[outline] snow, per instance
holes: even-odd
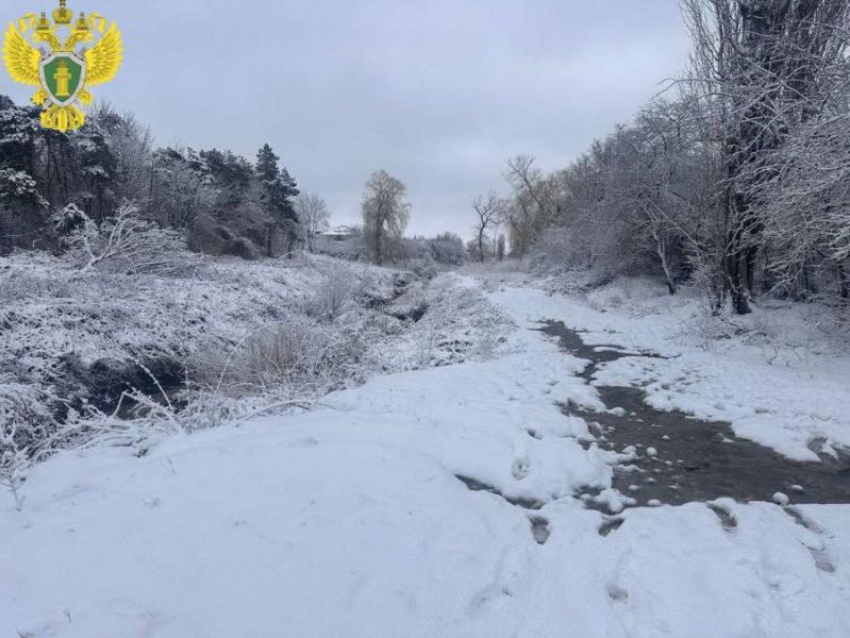
[[[371,378],[364,386],[327,395],[315,410],[165,438],[139,458],[130,449],[105,447],[62,453],[33,470],[26,485],[27,502],[19,514],[10,498],[0,499],[0,635],[62,638],[151,637],[462,637],[565,636],[618,638],[751,636],[843,638],[850,634],[850,506],[806,506],[791,511],[769,503],[715,502],[735,523],[731,529],[704,503],[625,510],[629,498],[611,488],[612,465],[637,454],[634,448],[619,455],[579,444],[592,438],[583,420],[563,415],[557,404],[569,401],[596,410],[604,409],[595,389],[577,376],[586,365],[534,330],[539,320],[553,318],[590,330],[595,341],[680,355],[643,372],[612,364],[599,375],[658,380],[650,395],[659,402],[665,382],[692,369],[691,385],[679,384],[668,402],[736,417],[736,430],[755,434],[773,426],[779,448],[835,428],[833,440],[841,440],[840,421],[805,422],[792,431],[780,397],[785,388],[772,382],[794,369],[773,367],[746,350],[737,357],[669,342],[675,318],[647,320],[597,311],[580,299],[552,296],[528,286],[491,285],[489,297],[520,326],[495,358]],[[744,392],[725,399],[724,408],[705,408],[719,401],[723,371],[747,366],[765,397],[776,404],[754,430],[739,411]],[[615,519],[584,507],[581,494],[623,509]],[[807,409],[837,416],[847,388],[832,399]],[[481,285],[466,277],[456,283],[470,292]],[[814,383],[797,381],[797,392],[807,394]],[[535,532],[544,523],[550,536]]]
[[[177,420],[188,429],[207,427],[225,412],[235,418],[246,417],[287,401],[309,402],[333,389],[355,386],[371,375],[489,358],[501,350],[513,324],[490,304],[480,290],[469,291],[446,273],[426,282],[409,273],[311,255],[257,262],[230,259],[202,260],[198,268],[170,275],[81,271],[64,260],[36,252],[0,258],[0,360],[0,431],[11,429],[16,413],[29,415],[17,430],[16,444],[30,446],[32,438],[44,443],[62,425],[87,433],[105,429],[122,391],[131,387],[160,399],[166,394],[188,405]],[[418,322],[409,316],[414,308],[428,310]],[[197,260],[197,255],[177,253],[180,260]],[[73,418],[64,421],[69,407]]]
[[[773,502],[780,506],[784,506],[788,505],[790,501],[789,497],[785,494],[781,492],[778,492],[773,495]]]

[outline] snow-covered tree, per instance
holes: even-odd
[[[367,182],[363,196],[362,211],[364,226],[364,235],[368,255],[375,264],[382,265],[387,255],[388,245],[401,239],[409,219],[411,206],[407,199],[406,187],[400,180],[382,170],[373,173]]]
[[[185,231],[192,228],[199,216],[213,209],[220,191],[217,187],[207,164],[202,156],[192,149],[168,147],[157,151],[153,156],[154,166],[150,187],[150,197],[146,211],[149,217],[159,222],[162,226],[180,231]]]
[[[755,295],[758,260],[764,248],[765,210],[760,207],[757,194],[766,182],[772,180],[780,169],[774,161],[782,156],[782,148],[797,127],[821,116],[834,117],[833,108],[844,109],[847,100],[848,30],[850,26],[850,3],[846,0],[788,0],[781,2],[730,0],[683,0],[683,7],[694,42],[692,82],[700,86],[706,114],[711,115],[719,144],[723,174],[718,186],[722,191],[727,229],[727,244],[724,251],[726,276],[734,310],[741,315],[750,312],[751,298]]]
[[[321,196],[316,193],[301,193],[296,199],[295,204],[295,208],[298,218],[306,236],[309,251],[313,253],[314,243],[314,238],[320,233],[329,229],[330,225],[330,212],[326,202]]]
[[[279,165],[279,159],[269,144],[265,144],[258,152],[255,168],[261,191],[261,201],[272,221],[267,225],[266,240],[266,249],[269,256],[274,255],[274,243],[276,234],[280,231],[284,234],[287,254],[291,253],[293,247],[299,236],[298,217],[294,207],[294,199],[299,193],[295,180],[290,176],[287,170]]]
[[[448,232],[427,240],[427,244],[431,252],[432,258],[439,264],[454,266],[459,266],[463,264],[465,260],[466,252],[462,238],[452,233]]]

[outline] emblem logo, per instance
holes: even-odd
[[[66,0],[60,0],[60,7],[54,11],[52,21],[43,11],[40,17],[30,13],[8,26],[3,45],[3,62],[15,82],[40,87],[31,100],[42,108],[41,123],[43,127],[63,132],[80,129],[85,124],[85,114],[81,107],[91,105],[93,98],[87,87],[100,85],[112,80],[121,66],[123,55],[122,37],[114,22],[107,30],[107,20],[96,13],[87,16],[81,12],[75,22],[73,12],[66,7]]]

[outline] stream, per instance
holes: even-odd
[[[597,386],[600,398],[610,412],[589,411],[571,403],[561,406],[564,413],[585,419],[600,448],[620,452],[632,446],[637,452],[637,458],[615,468],[613,486],[641,506],[663,504],[679,505],[691,502],[707,502],[726,496],[739,502],[770,501],[777,492],[785,493],[796,504],[850,504],[850,455],[837,459],[822,454],[822,462],[800,462],[791,460],[766,447],[736,436],[728,422],[702,420],[682,412],[657,410],[646,403],[646,394],[641,388],[629,387]],[[626,353],[614,345],[586,345],[579,331],[568,328],[563,322],[545,321],[542,333],[557,339],[562,350],[589,362],[581,375],[589,385],[602,365],[627,357],[662,357],[653,353]],[[596,507],[591,499],[587,506]]]

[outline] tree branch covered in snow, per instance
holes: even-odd
[[[51,218],[58,230],[69,229],[63,239],[69,259],[81,267],[83,271],[95,269],[136,274],[157,274],[164,275],[180,273],[197,266],[200,261],[186,252],[184,240],[175,232],[161,229],[154,224],[140,219],[138,206],[132,203],[122,203],[114,216],[99,226],[84,212],[72,204]]]
[[[506,178],[513,193],[505,223],[515,257],[531,256],[533,265],[555,268],[591,268],[614,274],[648,273],[659,277],[674,294],[681,284],[698,283],[718,315],[728,301],[736,314],[747,314],[760,296],[823,301],[841,310],[850,300],[848,209],[844,184],[850,151],[846,143],[850,96],[850,3],[846,0],[791,0],[783,2],[724,0],[682,0],[683,14],[694,45],[690,65],[664,98],[655,98],[628,123],[599,141],[567,169],[544,175],[529,157],[520,156],[508,162]]]

